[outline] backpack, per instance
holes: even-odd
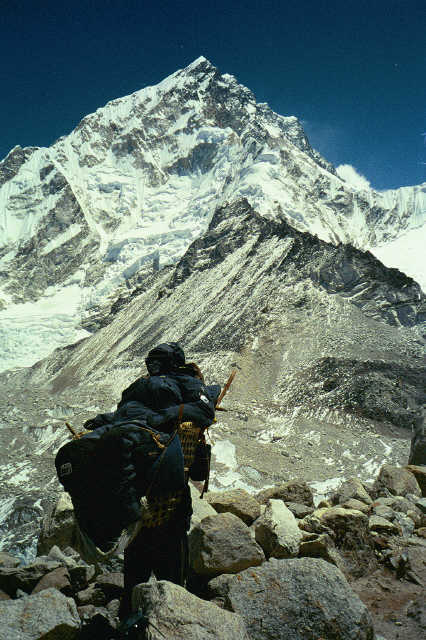
[[[147,495],[160,497],[172,491],[178,491],[185,487],[183,456],[178,433],[163,433],[147,426],[145,422],[135,420],[130,423],[107,424],[73,439],[58,450],[55,460],[55,464],[59,481],[71,496],[78,525],[100,550],[106,551],[113,546],[123,529],[140,518],[140,498]]]

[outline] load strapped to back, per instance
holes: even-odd
[[[177,492],[184,489],[185,485],[183,453],[177,433],[169,434],[150,428],[146,424],[135,421],[133,423],[109,424],[83,434],[62,446],[56,455],[55,464],[59,480],[71,497],[78,524],[100,550],[105,551],[111,548],[124,528],[140,518],[140,498],[145,495],[160,497],[169,493],[171,487]]]

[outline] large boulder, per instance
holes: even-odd
[[[189,535],[189,546],[190,566],[197,575],[212,577],[225,573],[235,573],[248,567],[261,565],[265,558],[262,549],[253,539],[249,528],[236,516],[230,513],[224,513],[206,517],[196,526],[192,530]]]
[[[378,476],[375,481],[373,489],[376,495],[379,496],[391,494],[397,496],[403,496],[410,494],[421,496],[421,490],[417,481],[413,474],[409,471],[401,467],[385,464],[381,468]]]
[[[51,548],[47,557],[59,562],[68,569],[73,591],[77,592],[86,588],[90,580],[94,577],[96,570],[94,565],[91,565],[84,562],[76,551],[72,550],[72,555],[65,554],[57,545]]]
[[[109,572],[98,575],[95,582],[96,587],[98,587],[102,590],[106,597],[107,601],[121,597],[124,589],[124,574],[120,572]]]
[[[19,566],[20,564],[20,560],[11,554],[6,552],[0,551],[0,568],[15,568]]]
[[[245,621],[252,640],[263,640],[270,638],[276,640],[305,640],[309,638],[321,638],[325,640],[373,640],[374,634],[371,617],[367,608],[351,589],[344,576],[336,567],[321,559],[309,558],[284,560],[272,559],[258,568],[246,570],[236,575],[222,575],[209,582],[209,595],[227,609],[240,614]]]
[[[228,491],[208,493],[204,499],[219,513],[223,513],[227,512],[232,513],[238,517],[244,522],[249,525],[260,516],[260,504],[253,496],[243,489],[233,489]]]
[[[335,565],[345,574],[345,566],[343,561],[337,550],[331,537],[326,534],[322,534],[312,539],[305,540],[304,539],[300,545],[299,554],[300,557],[310,557],[321,558]]]
[[[179,586],[166,581],[151,581],[134,587],[132,598],[133,610],[141,608],[148,620],[149,636],[151,640],[206,640],[250,640],[244,622],[239,615],[221,609],[214,604],[199,598]]]
[[[52,512],[48,513],[43,520],[42,527],[38,543],[37,552],[38,555],[47,554],[51,548],[55,545],[62,549],[69,546],[74,548],[76,539],[76,529],[73,506],[71,499],[68,493],[62,492]]]
[[[422,465],[408,465],[404,468],[413,474],[416,479],[421,491],[423,497],[426,497],[426,462]]]
[[[29,565],[13,568],[4,568],[0,569],[0,589],[7,593],[14,598],[18,589],[26,593],[31,593],[35,586],[43,576],[60,567],[60,563],[54,560],[43,558],[37,558],[34,562]]]
[[[96,607],[100,607],[104,606],[107,602],[107,598],[102,588],[93,583],[83,590],[78,592],[75,597],[76,601],[79,606],[92,605]]]
[[[66,567],[60,567],[43,576],[37,583],[32,592],[34,594],[49,588],[55,588],[65,595],[70,597],[72,594],[72,588],[69,574]]]
[[[39,640],[43,638],[50,640],[75,640],[79,631],[80,621],[74,601],[53,588],[49,588],[33,595],[16,600],[0,601],[1,640]]]
[[[372,500],[361,481],[357,478],[353,478],[344,482],[335,492],[332,499],[333,504],[341,504],[346,503],[350,499],[355,499],[368,505],[372,503]]]
[[[334,534],[333,538],[337,546],[346,549],[356,549],[371,544],[368,525],[368,516],[360,511],[352,509],[347,509],[340,506],[318,509],[311,516],[316,517],[324,526],[331,530]]]
[[[369,519],[369,526],[370,530],[380,534],[389,535],[401,535],[401,531],[400,527],[396,524],[385,518],[379,515],[372,515]]]
[[[410,447],[409,459],[408,461],[409,465],[426,465],[426,426],[425,424],[426,412],[424,412],[416,416],[413,421],[413,434]]]
[[[364,503],[359,500],[354,498],[351,498],[346,501],[340,504],[343,508],[350,509],[354,509],[362,512],[363,513],[369,513],[370,509],[371,509],[371,505],[367,504]]]
[[[266,557],[285,558],[294,557],[298,555],[300,543],[302,539],[302,533],[298,526],[296,518],[281,500],[271,499],[268,503],[264,512],[257,520],[254,526],[255,530],[255,538],[265,553]]]
[[[198,524],[206,517],[216,515],[216,510],[208,503],[206,499],[200,499],[200,494],[198,490],[190,484],[192,503],[193,513],[191,519],[191,530]]]
[[[278,499],[287,502],[300,503],[309,506],[314,506],[312,491],[305,481],[295,480],[262,490],[257,494],[256,499],[262,504],[266,504],[269,499]]]

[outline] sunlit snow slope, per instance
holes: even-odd
[[[263,217],[285,219],[298,230],[307,231],[333,243],[343,242],[385,253],[388,242],[404,243],[404,237],[414,229],[417,238],[425,237],[426,185],[381,193],[354,188],[337,176],[333,167],[312,149],[297,118],[277,115],[265,104],[257,104],[254,95],[231,75],[222,74],[203,57],[158,84],[112,102],[83,119],[73,132],[48,148],[14,148],[0,164],[0,309],[1,368],[29,365],[48,354],[54,347],[75,341],[87,334],[81,326],[89,326],[87,319],[108,309],[121,291],[141,284],[152,271],[177,261],[195,238],[204,234],[215,210],[227,202],[234,202],[244,197]],[[386,253],[387,265],[404,268],[403,249]],[[420,281],[423,276],[414,267],[409,273]]]

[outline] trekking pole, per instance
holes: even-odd
[[[237,372],[235,368],[231,373],[219,396],[216,404],[216,408],[217,410],[219,406],[230,387]]]

